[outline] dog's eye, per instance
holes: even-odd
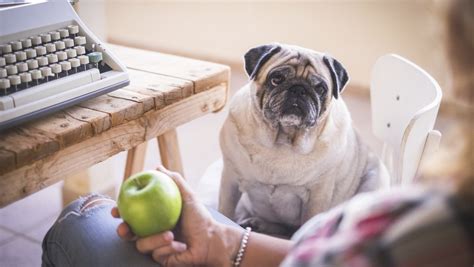
[[[274,74],[276,75],[272,75],[271,80],[271,84],[274,86],[276,86],[282,83],[284,80],[285,79],[283,75],[279,74]]]

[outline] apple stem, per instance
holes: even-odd
[[[139,179],[135,179],[135,181],[136,185],[140,188],[138,189],[141,189],[143,188],[143,186]]]

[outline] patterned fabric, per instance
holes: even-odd
[[[285,267],[290,266],[333,267],[345,266],[356,267],[474,267],[474,203],[463,201],[452,196],[436,191],[417,188],[399,188],[387,191],[362,194],[326,213],[317,216],[306,223],[293,237],[295,245],[281,266]]]

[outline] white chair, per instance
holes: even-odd
[[[424,156],[437,150],[442,133],[433,129],[442,97],[442,92],[437,82],[425,71],[413,63],[397,55],[389,54],[379,58],[373,67],[370,87],[373,131],[376,137],[384,142],[382,154],[382,158],[391,176],[391,184],[406,184],[414,180],[420,162]]]

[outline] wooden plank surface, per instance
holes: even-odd
[[[218,84],[228,82],[230,78],[230,67],[223,65],[199,60],[191,59],[167,54],[157,53],[159,52],[150,53],[150,51],[115,45],[108,45],[109,49],[116,53],[128,68],[150,72],[176,78],[185,79],[194,83],[194,93],[204,91]]]
[[[80,120],[78,120],[68,114],[64,111],[60,111],[41,120],[33,122],[25,125],[24,128],[31,129],[35,129],[39,131],[42,135],[47,136],[53,140],[56,140],[59,144],[59,148],[66,147],[93,136],[94,132],[91,124]]]
[[[111,117],[111,126],[113,127],[138,118],[142,116],[145,111],[142,103],[140,103],[123,99],[112,97],[108,95],[103,95],[81,103],[78,106],[106,113]]]
[[[93,136],[107,130],[111,127],[111,121],[110,116],[106,113],[93,110],[80,107],[81,106],[75,106],[64,110],[68,115],[78,120],[89,123],[91,125],[93,132]],[[81,139],[77,141],[82,141]]]
[[[125,123],[142,118],[146,112],[160,109],[188,98],[196,92],[202,92],[209,87],[214,87],[224,82],[228,84],[229,68],[222,65],[152,52],[111,45],[112,49],[119,58],[124,59],[126,65],[136,66],[138,58],[146,63],[142,63],[138,66],[140,70],[129,69],[130,81],[130,86],[112,92],[106,95],[101,96],[36,121],[28,123],[0,134],[0,176],[13,170],[33,163],[65,148],[81,142]],[[146,120],[141,120],[140,123],[151,123]],[[147,134],[147,139],[154,138]]]
[[[17,127],[2,133],[0,143],[0,150],[9,151],[15,153],[15,163],[17,167],[19,162],[31,162],[38,160],[54,153],[60,149],[60,145],[59,141],[55,140],[48,136],[44,135],[44,133],[32,127]],[[0,172],[0,173],[4,173],[5,171]]]
[[[148,72],[129,69],[129,74],[131,83],[130,86],[124,88],[124,90],[131,91],[144,95],[150,96],[155,99],[155,108],[158,109],[183,99],[192,95],[193,93],[193,83],[187,80],[169,77]],[[218,85],[219,83],[214,84]]]
[[[122,151],[128,150],[142,143],[146,140],[153,138],[173,129],[187,122],[219,109],[224,105],[227,94],[227,85],[223,84],[189,97],[159,110],[150,110],[138,119],[132,120],[111,128],[81,142],[59,150],[59,144],[53,140],[46,140],[40,143],[51,144],[42,149],[51,148],[56,151],[26,166],[21,167],[0,176],[0,208],[65,178],[70,174],[77,172],[100,162]],[[37,132],[20,134],[17,141],[23,140]],[[2,155],[10,150],[4,150],[0,155]],[[13,144],[20,144],[14,141]]]
[[[15,154],[14,152],[2,149],[0,149],[0,169],[4,171],[4,172],[8,172],[14,170],[16,165],[15,160]]]

